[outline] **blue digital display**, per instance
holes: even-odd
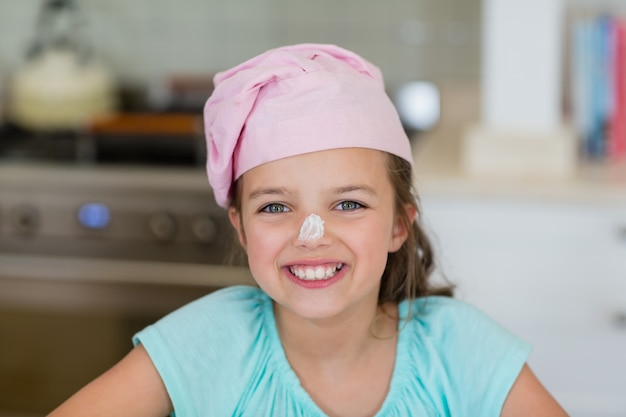
[[[111,220],[111,214],[109,209],[106,205],[99,203],[86,203],[79,208],[78,213],[78,222],[84,227],[90,229],[103,229],[109,225]]]

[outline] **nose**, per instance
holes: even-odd
[[[299,231],[298,240],[305,241],[313,241],[323,237],[324,233],[324,222],[321,217],[316,214],[311,214],[305,218],[301,226]]]
[[[313,248],[327,243],[328,239],[324,220],[319,216],[315,214],[311,214],[305,218],[304,218],[298,231],[295,241],[296,246],[302,247]]]

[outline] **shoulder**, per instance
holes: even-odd
[[[250,286],[234,286],[218,290],[187,304],[162,318],[152,326],[160,331],[181,337],[192,337],[196,339],[202,336],[220,336],[224,337],[237,331],[245,333],[252,327],[260,326],[264,305],[269,301],[267,295],[258,288]]]
[[[254,305],[263,301],[266,297],[265,293],[257,287],[238,285],[223,288],[210,293],[184,306],[181,310],[190,309],[190,310],[219,307],[220,308],[226,308],[230,310],[235,310],[244,308],[248,305]]]
[[[403,302],[400,306],[400,315],[406,319],[405,326],[401,334],[407,349],[409,361],[415,366],[417,375],[425,373],[431,376],[430,384],[434,394],[433,401],[459,415],[470,415],[499,416],[504,400],[525,363],[530,352],[530,346],[507,329],[477,308],[463,301],[447,297],[425,297],[410,302]],[[471,387],[471,391],[459,392],[458,387]]]
[[[432,328],[431,330],[441,329],[441,325],[451,326],[456,327],[461,326],[465,326],[471,323],[478,324],[494,323],[492,319],[476,307],[464,301],[450,297],[440,296],[429,296],[410,301],[406,301],[401,304],[400,313],[403,318],[408,318],[409,321],[416,322],[423,327]]]
[[[191,302],[170,314],[169,316],[176,316],[190,314],[196,314],[205,311],[209,311],[212,313],[235,314],[244,314],[254,309],[267,300],[267,296],[263,291],[256,287],[250,286],[232,286],[217,290]]]
[[[143,345],[164,383],[177,414],[184,415],[191,408],[207,403],[215,410],[232,410],[240,395],[245,389],[251,374],[250,364],[258,363],[271,340],[267,337],[263,337],[265,314],[271,306],[271,299],[257,287],[233,286],[213,292],[180,308],[139,332],[134,338],[134,343]],[[199,397],[204,399],[197,403]]]
[[[150,352],[151,345],[168,345],[175,349],[183,345],[189,347],[195,344],[213,346],[228,343],[229,339],[238,338],[240,342],[245,343],[247,337],[256,333],[263,323],[263,316],[270,299],[263,291],[258,288],[250,286],[234,286],[218,290],[189,303],[165,316],[153,324],[145,328],[134,337],[135,344],[142,342]]]
[[[473,348],[483,351],[496,350],[502,348],[514,348],[523,351],[529,350],[528,345],[495,320],[474,306],[466,302],[449,297],[432,296],[420,298],[411,302],[403,302],[400,307],[400,313],[402,318],[407,320],[407,325],[415,337],[428,338],[431,342],[441,344],[442,348],[456,353],[455,348],[462,346],[465,351]]]

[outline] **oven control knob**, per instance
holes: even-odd
[[[30,235],[35,233],[39,225],[39,215],[36,209],[30,205],[25,204],[15,207],[10,214],[11,223],[17,232],[24,235]]]
[[[191,223],[191,228],[194,235],[200,242],[207,243],[212,243],[216,241],[218,235],[218,231],[217,226],[214,220],[208,215],[199,215],[192,218]]]
[[[177,231],[177,227],[176,220],[172,214],[165,212],[156,212],[150,217],[149,222],[149,226],[150,230],[155,238],[161,241],[168,241],[173,240],[175,236]]]

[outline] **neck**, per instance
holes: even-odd
[[[275,309],[276,323],[283,347],[290,361],[296,357],[306,360],[311,363],[326,363],[339,362],[348,363],[357,359],[384,341],[395,340],[397,333],[397,306],[392,304],[380,306],[375,304],[366,308],[361,308],[356,311],[347,311],[340,317],[322,320],[314,320],[304,319],[279,307]]]

